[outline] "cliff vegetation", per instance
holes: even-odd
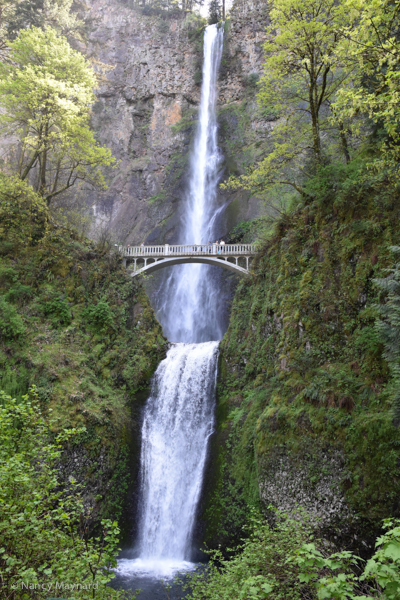
[[[330,598],[396,598],[399,592],[396,576],[399,547],[398,529],[392,529],[394,554],[383,558],[392,582],[387,589],[373,569],[383,556],[388,538],[380,537],[376,543],[381,558],[366,564],[367,573],[362,576],[361,558],[370,559],[384,520],[399,516],[400,454],[398,376],[398,289],[399,203],[398,172],[399,149],[397,99],[399,58],[398,31],[399,5],[391,3],[276,0],[270,8],[264,54],[264,75],[258,84],[258,109],[269,115],[271,127],[261,158],[250,164],[236,163],[237,172],[222,187],[259,194],[271,208],[262,219],[241,223],[225,238],[236,242],[257,240],[259,250],[249,278],[239,284],[232,307],[230,326],[221,344],[218,401],[218,431],[212,444],[218,461],[209,467],[209,490],[203,509],[209,546],[225,549],[239,544],[249,520],[251,506],[270,522],[242,547],[233,562],[225,562],[227,554],[215,556],[216,570],[196,588],[195,598],[210,598],[241,594],[248,598],[307,597]],[[313,534],[296,545],[294,524],[288,524],[299,508],[306,511]],[[291,574],[273,560],[269,565],[269,551],[275,558],[293,552],[300,570]],[[358,556],[337,555],[338,563],[330,562],[332,552],[344,549]],[[319,575],[301,575],[304,564],[319,569]],[[285,546],[285,526],[294,534],[290,549]],[[284,592],[284,582],[291,581],[291,591]],[[282,537],[272,540],[276,527]],[[240,106],[235,108],[241,120]]]

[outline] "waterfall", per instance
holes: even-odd
[[[200,493],[208,439],[213,430],[216,370],[218,343],[209,342],[200,344],[175,344],[156,372],[151,395],[147,403],[142,432],[142,449],[141,466],[143,497],[143,511],[140,542],[141,556],[146,559],[171,558],[181,560],[188,556],[197,503]]]
[[[118,563],[119,574],[145,573],[164,577],[184,568],[191,568],[190,558],[191,542],[207,453],[207,442],[214,428],[215,389],[217,369],[218,343],[224,333],[220,324],[221,303],[211,275],[213,268],[203,265],[187,265],[173,268],[164,290],[165,305],[159,316],[167,336],[174,343],[153,377],[151,394],[146,404],[142,429],[141,464],[141,509],[137,547],[136,560],[121,559]],[[206,243],[213,240],[213,226],[219,209],[216,202],[221,157],[217,144],[216,100],[217,76],[222,53],[223,29],[214,24],[206,28],[204,38],[203,76],[198,125],[191,157],[188,194],[183,211],[183,229],[181,243]]]
[[[152,381],[152,391],[146,405],[142,433],[141,470],[142,508],[138,545],[139,560],[120,562],[120,570],[132,569],[166,576],[172,571],[190,566],[187,560],[190,556],[190,544],[201,487],[207,449],[207,441],[214,429],[214,415],[216,372],[218,353],[218,342],[208,342],[200,344],[174,344],[167,354],[167,358],[161,362]]]
[[[188,193],[182,208],[182,230],[180,244],[206,244],[210,241],[215,243],[215,216],[218,210],[217,202],[217,187],[220,177],[222,157],[217,144],[217,124],[216,117],[217,79],[223,44],[223,28],[216,25],[206,27],[204,35],[202,81],[201,96],[198,125],[190,161]],[[216,267],[201,265],[185,265],[172,268],[163,293],[164,303],[158,315],[168,339],[174,342],[202,342],[212,340],[220,340],[223,336],[222,319],[223,309],[222,300],[211,274]]]

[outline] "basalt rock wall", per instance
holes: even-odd
[[[186,184],[185,176],[195,127],[201,86],[202,43],[204,20],[193,15],[145,15],[140,8],[132,8],[115,0],[95,0],[88,5],[84,14],[86,37],[84,42],[73,42],[90,60],[99,74],[99,87],[96,91],[97,100],[92,110],[92,124],[101,143],[109,147],[119,162],[119,166],[108,173],[109,189],[104,192],[75,192],[94,214],[92,231],[95,236],[102,227],[110,231],[115,242],[129,244],[176,241],[179,227],[179,206],[185,200]],[[235,143],[236,139],[251,136],[248,146],[263,139],[268,124],[260,119],[256,106],[254,80],[261,74],[263,38],[266,21],[265,7],[237,1],[225,26],[225,39],[219,86],[220,142],[225,158],[225,176],[242,169],[249,159]],[[221,212],[220,235],[225,234],[236,222],[260,214],[259,199],[249,199],[248,194],[221,194],[221,201],[228,209]]]

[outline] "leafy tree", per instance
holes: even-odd
[[[344,69],[337,52],[339,41],[345,40],[352,23],[352,18],[344,4],[331,0],[276,0],[270,13],[271,24],[267,29],[268,36],[263,48],[266,58],[258,96],[260,107],[280,118],[275,123],[272,135],[272,150],[264,160],[251,174],[230,181],[230,185],[242,185],[247,188],[256,187],[262,188],[272,184],[288,184],[303,194],[301,175],[307,156],[317,165],[321,165],[324,157],[322,134],[324,130],[333,129],[329,119],[332,115],[330,108],[340,87],[349,75],[348,70]],[[346,160],[349,160],[349,151],[342,126],[339,136],[342,151]]]
[[[400,2],[396,0],[352,0],[347,6],[357,18],[357,27],[347,35],[345,46],[339,48],[340,59],[352,68],[352,76],[338,92],[338,97],[335,103],[335,110],[342,120],[353,122],[352,129],[354,133],[368,135],[371,128],[362,129],[366,118],[370,119],[378,127],[383,128],[385,135],[379,140],[375,138],[376,149],[383,151],[383,161],[392,165],[396,172],[399,155],[400,135],[399,121],[400,117],[400,44],[399,32],[400,24]],[[376,161],[379,167],[382,163],[382,156]],[[360,119],[360,115],[364,117],[364,121]]]
[[[0,0],[0,59],[4,59],[8,47],[6,42],[7,34],[8,24],[10,20],[13,16],[15,12],[15,2],[8,0]]]
[[[210,24],[214,24],[218,23],[221,19],[221,8],[219,0],[211,0],[209,4],[208,19],[208,23]]]
[[[35,590],[35,597],[39,600],[50,595],[52,586],[55,596],[61,592],[55,589],[56,582],[68,584],[70,590],[63,593],[78,599],[100,598],[120,598],[123,594],[105,586],[114,575],[112,570],[116,563],[118,526],[107,520],[102,520],[102,532],[98,538],[90,538],[88,534],[87,518],[77,485],[72,479],[67,490],[60,486],[57,466],[64,443],[82,430],[65,430],[55,438],[51,430],[55,423],[45,421],[34,399],[32,390],[33,402],[26,395],[18,402],[0,391],[0,547],[1,597],[7,600],[19,600],[28,596],[22,584]]]
[[[21,29],[36,27],[44,28],[49,26],[55,29],[58,33],[62,33],[66,34],[76,30],[81,25],[75,14],[71,13],[72,0],[21,0],[18,2],[13,1],[13,10],[7,21],[7,36],[11,39],[15,39]]]
[[[0,66],[0,98],[5,112],[0,117],[0,127],[4,132],[11,133],[18,138],[19,146],[18,174],[21,180],[30,182],[36,191],[50,205],[53,198],[80,181],[102,188],[105,184],[102,169],[115,163],[110,151],[97,143],[89,127],[90,106],[94,101],[93,87],[96,83],[94,72],[80,53],[72,49],[65,38],[57,36],[56,32],[50,28],[43,30],[34,27],[23,31],[10,46],[9,59]]]

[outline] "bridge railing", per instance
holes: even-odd
[[[251,244],[200,244],[174,245],[164,244],[166,245],[144,246],[119,246],[119,252],[125,257],[131,257],[135,258],[144,257],[160,257],[184,255],[196,255],[200,254],[223,255],[238,256],[245,255],[249,256],[255,254],[255,245]]]

